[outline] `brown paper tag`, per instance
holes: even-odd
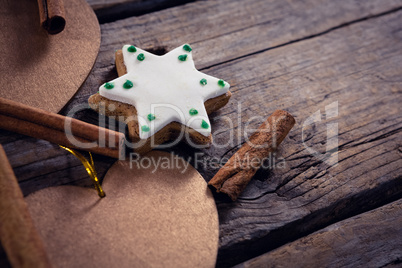
[[[49,35],[40,25],[38,5],[36,0],[14,0],[12,1],[2,1],[0,16],[0,82],[2,86],[0,93],[1,97],[46,110],[52,112],[58,112],[73,96],[87,77],[96,59],[100,45],[100,28],[94,12],[84,0],[72,0],[64,1],[66,17],[66,27],[62,33],[55,35]]]
[[[25,197],[34,222],[44,242],[46,250],[52,263],[59,267],[214,267],[218,248],[218,216],[215,202],[205,181],[197,171],[183,159],[168,153],[154,151],[135,161],[119,161],[114,164],[105,176],[102,186],[106,193],[106,198],[100,199],[95,190],[73,186],[61,186],[44,189]]]

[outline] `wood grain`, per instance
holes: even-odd
[[[319,231],[290,243],[283,246],[275,250],[236,266],[236,268],[271,267],[292,267],[297,263],[297,267],[383,267],[394,264],[402,264],[402,227],[402,201],[401,199],[387,205],[329,226]]]
[[[102,83],[117,77],[114,65],[114,51],[129,42],[145,49],[154,48],[169,50],[183,43],[192,44],[196,67],[211,75],[224,78],[230,83],[233,95],[230,104],[211,116],[215,145],[195,151],[184,143],[172,149],[175,153],[187,157],[208,182],[218,170],[217,161],[233,154],[245,141],[243,133],[246,127],[255,128],[276,109],[286,110],[295,116],[297,124],[275,154],[276,167],[260,170],[236,203],[230,203],[217,197],[220,220],[220,248],[217,266],[229,266],[259,255],[336,222],[398,199],[402,196],[402,152],[401,73],[402,14],[400,1],[377,0],[363,1],[261,1],[198,1],[197,2],[138,17],[134,17],[102,25],[102,45],[94,69],[76,96],[63,110],[64,115],[73,107],[86,101]],[[90,186],[91,182],[80,163],[51,144],[1,131],[0,138],[25,194],[51,185],[70,184]],[[338,157],[338,165],[329,165],[313,156],[306,146],[322,153],[326,151],[327,139],[327,126],[332,123],[338,125],[338,149],[329,147],[329,156]],[[306,120],[320,109],[319,115],[324,115],[326,106],[338,102],[338,115],[331,118],[323,116],[320,122],[303,127]],[[95,164],[101,177],[113,162],[108,158],[97,158]],[[98,119],[95,112],[84,110],[75,116],[95,124]]]

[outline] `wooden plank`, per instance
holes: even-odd
[[[402,56],[400,52],[401,11],[394,14],[358,23],[315,38],[259,54],[252,61],[247,58],[230,63],[227,70],[222,66],[215,72],[221,75],[228,73],[240,73],[251,69],[254,73],[241,81],[251,81],[236,85],[233,93],[234,99],[241,99],[243,107],[248,107],[242,112],[243,120],[283,107],[296,116],[297,126],[286,141],[277,156],[285,159],[286,167],[271,170],[269,175],[262,175],[254,180],[238,203],[220,203],[218,207],[220,212],[221,244],[218,260],[220,265],[232,265],[239,261],[307,234],[325,225],[377,206],[401,196],[402,186],[401,176],[402,166],[401,150],[402,138],[400,134],[402,129],[401,96],[402,86],[398,74],[402,73]],[[312,146],[318,151],[325,151],[326,137],[326,127],[327,123],[338,123],[339,134],[338,165],[329,166],[312,156],[305,146]],[[325,106],[337,101],[339,105],[339,116],[325,120],[317,124],[310,130],[306,127],[307,137],[302,144],[303,123],[317,110],[325,111]],[[263,108],[261,103],[269,103],[270,108]],[[227,107],[222,113],[231,113]],[[214,151],[210,154],[220,154]]]
[[[298,267],[382,267],[402,264],[402,199],[379,208],[331,225],[319,231],[290,243],[263,255],[236,266],[236,268],[271,267],[293,267],[296,263]]]
[[[340,1],[321,1],[315,0],[299,1],[227,0],[219,0],[217,1],[201,1],[139,17],[134,17],[108,24],[102,25],[102,52],[106,50],[113,51],[127,43],[133,43],[142,48],[162,47],[170,50],[184,43],[190,43],[195,47],[194,54],[197,68],[201,69],[258,52],[321,33],[338,26],[396,9],[402,7],[399,0],[371,0],[364,3],[344,0]],[[105,55],[104,60],[113,58]]]
[[[398,1],[337,2],[303,1],[249,1],[240,8],[236,1],[199,2],[140,17],[102,25],[102,47],[94,70],[75,98],[65,109],[64,113],[79,103],[85,103],[89,95],[95,92],[100,84],[117,76],[113,64],[113,51],[125,43],[132,43],[145,48],[155,46],[169,49],[186,42],[193,43],[196,65],[210,75],[226,78],[232,85],[233,96],[231,103],[213,116],[214,139],[218,144],[208,149],[198,150],[202,155],[199,160],[207,165],[198,165],[197,169],[208,181],[217,170],[207,161],[231,155],[244,140],[242,132],[250,119],[257,114],[262,117],[249,121],[251,127],[256,127],[276,108],[286,109],[295,116],[298,124],[285,141],[275,157],[285,159],[285,166],[259,173],[237,203],[227,203],[218,199],[221,231],[220,248],[218,263],[224,266],[238,263],[316,230],[326,225],[398,198],[402,191],[400,176],[401,170],[401,88],[399,77],[401,72],[401,13],[398,9]],[[67,183],[90,185],[90,181],[77,162],[64,153],[55,152],[56,148],[49,144],[28,138],[15,139],[8,133],[1,139],[17,175],[25,180],[20,182],[25,194],[46,186]],[[338,123],[339,133],[338,166],[329,166],[312,156],[302,143],[302,126],[309,116],[338,100],[339,115],[322,121],[305,129],[305,144],[318,151],[325,151],[327,123]],[[172,150],[176,153],[195,159],[194,150],[182,144]],[[76,116],[96,124],[97,114],[90,111],[84,111]],[[101,168],[99,174],[103,175],[110,160],[96,158],[96,166]],[[227,133],[233,133],[234,142],[222,145],[228,140]],[[28,175],[42,165],[43,171]],[[349,21],[355,22],[345,27]]]

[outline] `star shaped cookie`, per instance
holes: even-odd
[[[131,45],[126,45],[120,50],[116,51],[116,65],[119,77],[100,86],[99,93],[92,95],[88,101],[91,108],[107,116],[115,116],[119,120],[127,123],[129,134],[134,150],[142,154],[167,141],[177,141],[184,138],[187,142],[197,144],[208,144],[212,142],[211,127],[208,115],[224,106],[228,101],[231,95],[229,90],[230,85],[225,81],[200,72],[195,68],[190,45],[186,44],[173,50],[162,56],[158,56]]]

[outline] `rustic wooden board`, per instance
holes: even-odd
[[[373,0],[364,2],[351,1],[202,1],[139,17],[135,17],[103,25],[101,50],[93,71],[75,98],[62,112],[66,113],[75,105],[86,102],[89,95],[97,91],[99,85],[117,76],[113,61],[114,50],[126,43],[132,43],[140,47],[170,49],[187,42],[192,44],[196,66],[209,74],[226,79],[232,86],[233,97],[230,104],[212,116],[214,139],[220,145],[228,141],[228,133],[233,133],[234,143],[196,151],[203,154],[198,162],[194,162],[194,150],[183,144],[172,150],[188,158],[208,181],[217,170],[208,160],[230,157],[244,141],[242,132],[252,116],[261,116],[250,122],[250,127],[256,127],[277,108],[288,110],[296,117],[297,124],[280,147],[276,157],[285,159],[285,167],[265,170],[259,173],[236,203],[229,203],[217,197],[221,231],[220,248],[218,264],[224,266],[235,264],[258,255],[338,221],[402,197],[401,168],[401,87],[400,76],[402,72],[401,35],[402,15],[400,1]],[[87,186],[92,185],[79,162],[55,146],[48,143],[2,131],[0,137],[25,194],[51,185],[72,184]],[[339,130],[338,166],[329,166],[312,156],[302,143],[303,122],[318,110],[325,113],[325,106],[338,100],[339,116],[328,118],[304,130],[306,145],[323,153],[326,143],[326,124],[337,123]],[[113,160],[97,157],[96,166],[100,175],[104,174]],[[97,123],[97,114],[91,111],[82,111],[77,117],[93,123]]]
[[[117,76],[114,65],[114,50],[126,43],[133,43],[145,48],[151,48],[155,46],[162,46],[170,49],[181,43],[188,42],[194,45],[194,55],[197,67],[202,69],[218,64],[223,61],[244,57],[250,54],[269,49],[311,36],[316,35],[343,24],[392,10],[398,8],[398,1],[370,1],[363,5],[347,1],[334,5],[329,1],[313,1],[309,4],[304,4],[304,10],[296,3],[279,5],[280,1],[257,1],[247,1],[247,9],[241,1],[237,4],[229,4],[233,1],[207,2],[199,2],[136,18],[132,18],[101,26],[102,36],[101,50],[92,72],[79,92],[64,110],[64,114],[77,104],[86,103],[89,96],[94,93],[101,84]],[[72,156],[49,143],[1,131],[0,140],[9,156],[14,169],[22,185],[25,194],[41,188],[59,184],[75,182],[82,185],[92,185],[88,181],[86,173]],[[214,38],[224,38],[225,33],[231,35],[239,33],[234,41],[242,42],[241,40],[249,37],[248,33],[254,22],[259,27],[264,26],[264,19],[269,22],[276,17],[275,23],[266,23],[263,33],[268,31],[273,35],[266,39],[258,41],[259,35],[239,46],[239,50],[226,49],[233,44],[227,41],[217,44],[210,44]],[[251,82],[247,77],[241,77],[240,72],[238,77],[233,77],[230,82],[234,91],[237,83],[246,89]],[[97,114],[90,111],[80,112],[76,117],[96,124]],[[286,72],[285,68],[292,60],[287,57],[285,63],[279,63],[283,66],[270,64],[272,68]],[[108,167],[104,163],[109,161],[103,158],[98,166],[99,174],[104,174]],[[236,110],[237,104],[233,102],[227,107],[229,111],[219,113],[230,116]],[[191,21],[191,29],[182,30],[183,21]],[[209,31],[196,31],[196,25],[204,25],[207,20],[205,27]],[[205,171],[199,169],[206,178],[211,179],[211,174]],[[219,26],[219,22],[223,21],[226,16],[227,23],[224,28]],[[202,40],[207,43],[205,49],[203,44],[196,44]],[[233,128],[237,130],[237,119]],[[261,73],[267,69],[260,68]],[[254,57],[250,57],[251,65]],[[226,79],[234,76],[230,74]],[[218,152],[215,156],[222,156]],[[237,143],[231,147],[236,148]],[[243,23],[238,22],[243,18]],[[214,75],[213,70],[209,74]],[[234,18],[232,13],[237,14]],[[265,106],[260,102],[261,107]]]
[[[258,257],[235,267],[237,268],[270,267],[292,267],[297,263],[297,267],[385,267],[402,264],[402,199],[379,208],[337,223],[329,226],[308,236],[285,245],[271,252]]]

